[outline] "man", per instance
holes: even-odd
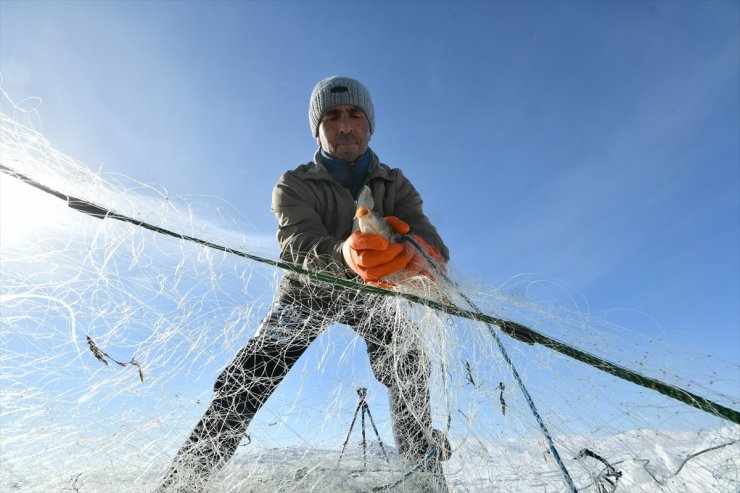
[[[399,456],[410,468],[422,464],[419,472],[409,479],[407,491],[447,491],[439,462],[449,455],[449,445],[442,433],[432,428],[428,380],[431,368],[420,348],[417,329],[401,314],[368,309],[382,301],[379,296],[308,281],[295,274],[285,274],[274,305],[255,335],[218,377],[210,405],[174,461],[159,491],[202,491],[211,475],[231,459],[251,420],[305,350],[328,324],[346,323],[365,339],[372,369],[377,379],[387,387],[391,406],[392,427]],[[369,91],[358,81],[344,77],[331,77],[318,83],[311,94],[309,113],[310,127],[320,147],[312,161],[282,175],[273,192],[272,208],[277,218],[281,259],[310,270],[350,279],[359,277],[366,282],[376,284],[392,274],[418,275],[421,255],[409,242],[392,243],[380,235],[352,232],[355,201],[364,185],[371,189],[376,211],[384,217],[395,233],[410,234],[439,262],[449,261],[448,249],[424,213],[420,196],[401,171],[380,163],[368,145],[375,126],[375,114]]]

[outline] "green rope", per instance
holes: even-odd
[[[70,196],[50,188],[12,169],[0,164],[0,170],[30,185],[65,201],[70,208],[100,219],[109,218],[132,224],[157,233],[198,244],[208,248],[224,252],[306,276],[310,279],[381,296],[396,296],[450,315],[495,325],[514,338],[534,344],[539,344],[588,365],[622,379],[659,393],[695,408],[720,417],[736,424],[740,424],[740,412],[712,401],[682,388],[645,376],[549,337],[519,323],[495,317],[475,311],[409,294],[386,290],[317,272],[309,271],[291,263],[271,260],[194,237],[181,234],[129,217],[85,200]]]

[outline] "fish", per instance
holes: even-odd
[[[400,270],[388,275],[377,281],[371,282],[365,282],[384,289],[415,294],[423,294],[436,300],[444,300],[443,296],[434,296],[429,287],[435,283],[428,280],[433,278],[434,268],[423,255],[415,255],[408,264]],[[406,235],[399,233],[395,233],[382,215],[373,210],[374,200],[370,188],[365,185],[358,196],[356,207],[352,233],[359,231],[364,234],[373,234],[383,236],[390,243],[403,243]],[[415,248],[419,248],[418,243]]]
[[[356,208],[353,226],[353,232],[358,230],[364,234],[374,234],[383,236],[390,243],[398,242],[398,235],[394,234],[390,227],[382,216],[373,210],[374,204],[372,193],[369,187],[366,184],[362,189],[356,202]]]

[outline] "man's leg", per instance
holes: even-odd
[[[258,332],[219,376],[214,386],[214,396],[208,408],[175,459],[157,492],[196,492],[203,491],[211,475],[220,469],[234,454],[251,420],[305,350],[323,329],[323,321],[294,306],[278,302],[262,323]]]
[[[428,382],[431,372],[431,365],[423,352],[421,342],[418,338],[418,329],[405,318],[395,318],[391,321],[376,317],[371,317],[360,324],[368,329],[359,330],[365,338],[372,369],[377,379],[387,387],[390,402],[393,433],[400,458],[409,466],[413,466],[421,462],[433,448],[435,453],[424,465],[417,477],[411,480],[413,491],[434,492],[442,493],[448,491],[439,461],[449,458],[450,450],[446,437],[432,426],[431,408]]]

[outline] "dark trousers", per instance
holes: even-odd
[[[388,309],[395,301],[343,289],[328,296],[305,288],[301,290],[283,290],[256,334],[219,376],[214,387],[214,396],[208,408],[175,459],[161,487],[161,491],[199,491],[198,485],[205,485],[211,475],[218,470],[231,458],[243,437],[251,420],[310,344],[333,322],[351,326],[366,342],[368,355],[374,375],[389,391],[393,432],[399,456],[408,463],[419,462],[433,444],[435,437],[432,427],[428,385],[430,366],[422,352],[416,327],[398,310]]]

